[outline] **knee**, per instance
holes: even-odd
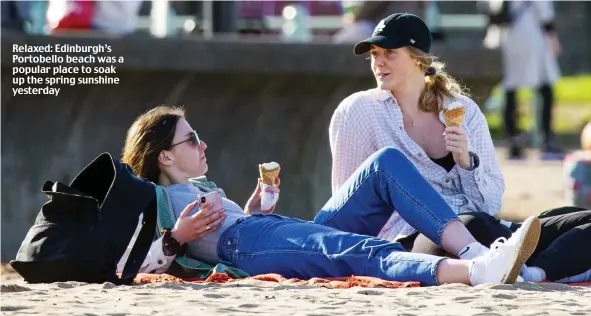
[[[407,157],[399,150],[393,147],[386,147],[377,151],[374,156],[374,160],[378,161],[381,163],[387,163],[385,164],[394,163],[398,164],[406,162],[410,163]]]
[[[580,219],[579,224],[584,226],[589,227],[591,224],[591,210],[585,210],[583,211],[579,211],[582,213]]]

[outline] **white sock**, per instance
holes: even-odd
[[[545,277],[544,276],[541,269],[536,267],[528,267],[524,266],[521,271],[521,275],[525,281],[534,282],[539,282],[544,281]]]
[[[591,269],[588,270],[580,274],[568,277],[556,281],[554,282],[561,283],[580,282],[582,282],[591,281]]]
[[[480,243],[476,242],[472,242],[466,246],[459,252],[458,257],[463,260],[470,260],[480,256],[487,252],[489,249]]]

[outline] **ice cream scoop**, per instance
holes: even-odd
[[[272,185],[276,184],[276,180],[280,171],[280,165],[276,162],[269,162],[267,163],[259,164],[259,169],[260,177],[262,181],[263,184]]]

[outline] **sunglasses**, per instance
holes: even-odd
[[[201,147],[202,145],[202,143],[196,131],[192,131],[188,134],[189,138],[180,142],[170,145],[169,149],[170,148],[187,142],[191,142],[191,145]]]

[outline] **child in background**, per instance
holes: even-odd
[[[591,209],[591,121],[589,121],[583,129],[581,135],[581,150],[576,151],[566,156],[564,162],[564,167],[566,182],[565,196],[567,203],[571,205],[588,209]]]

